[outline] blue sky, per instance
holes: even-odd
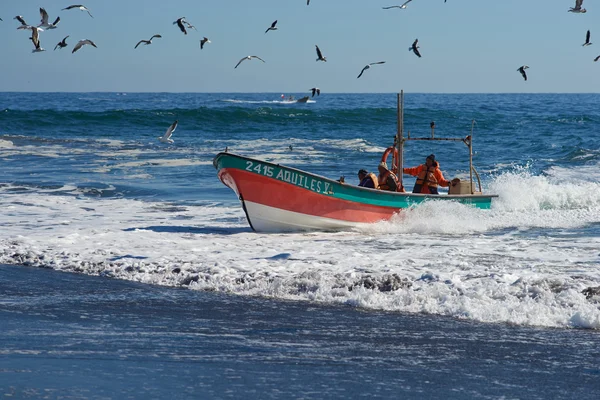
[[[60,11],[73,2],[59,0],[1,0],[0,5],[0,49],[2,53],[0,91],[239,92],[303,92],[316,85],[326,92],[398,92],[473,93],[600,92],[600,62],[592,62],[600,53],[600,4],[591,0],[584,1],[587,14],[567,13],[574,0],[420,0],[413,0],[406,9],[383,10],[382,6],[401,4],[402,0],[312,0],[309,6],[302,0],[82,0],[95,17],[78,10]],[[39,24],[39,7],[45,7],[52,21],[59,15],[62,19],[57,29],[40,33],[40,40],[46,52],[33,54],[28,32],[15,30],[19,24],[13,17],[20,14],[31,24]],[[198,28],[184,35],[171,23],[182,16]],[[92,39],[99,48],[86,47],[74,54],[70,52],[78,39]],[[135,43],[159,33],[164,37],[134,50]],[[267,62],[246,61],[234,70],[237,62],[246,55],[258,55]],[[418,37],[422,58],[417,57],[407,49]],[[355,78],[365,65],[377,61],[387,61],[366,71],[360,79]],[[527,64],[529,80],[525,83],[516,69]],[[69,47],[53,51],[55,45],[67,34]],[[316,43],[327,58],[327,63],[316,62]],[[582,47],[587,29],[592,30],[592,46]],[[208,36],[212,42],[200,50],[199,39]],[[264,32],[274,20],[278,20],[278,31]]]

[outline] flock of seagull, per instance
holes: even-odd
[[[22,24],[16,29],[21,30],[31,30],[31,35],[30,39],[34,46],[33,53],[41,52],[45,51],[40,42],[40,31],[56,29],[61,20],[59,16],[51,24],[48,14],[44,8],[39,9],[41,19],[40,24],[36,26],[27,24],[24,18],[19,14],[13,18]],[[178,26],[182,33],[188,35],[188,29],[198,30],[187,21],[185,17],[181,17],[172,23]],[[588,11],[583,6],[583,0],[575,0],[575,5],[568,10],[568,12],[577,13],[585,13]],[[88,39],[84,39],[77,42],[73,48],[72,53],[74,53],[86,45],[97,47],[95,43]],[[90,17],[94,18],[90,11],[85,5],[77,4],[63,8],[62,10],[69,10],[76,9],[87,12]],[[154,34],[149,40],[141,39],[134,47],[136,50],[140,44],[151,45],[154,38],[162,38],[161,34]],[[403,4],[381,7],[385,10],[397,8],[400,9],[406,9],[408,5],[413,0],[406,0]],[[421,58],[421,54],[419,50],[418,39],[415,40],[408,50],[413,52],[417,57]],[[239,60],[234,69],[238,67],[243,61],[256,59],[265,63],[265,60],[256,55],[249,55]],[[386,61],[380,61],[367,64],[358,74],[357,79],[361,77],[366,70],[370,69],[373,65],[384,64]],[[327,60],[320,49],[318,45],[315,45],[317,57],[316,61],[326,62]],[[66,39],[70,37],[67,34],[54,48],[54,50],[67,47]],[[516,69],[527,82],[527,75],[525,71],[530,66],[524,65]],[[277,31],[277,19],[265,30],[265,35],[270,31]],[[582,46],[588,46],[592,44],[590,41],[591,35],[590,30],[587,30],[585,42]],[[206,37],[200,40],[200,49],[204,49],[204,45],[212,42]],[[311,88],[312,96],[320,94],[320,89],[316,88]],[[600,55],[594,59],[594,62],[600,60]],[[311,0],[307,0],[308,6]]]
[[[48,30],[56,29],[60,21],[60,17],[56,18],[53,23],[49,23],[49,16],[47,12],[43,7],[39,9],[41,19],[40,24],[36,26],[34,25],[29,25],[24,18],[20,15],[15,16],[13,19],[17,20],[21,25],[16,29],[21,30],[31,30],[31,35],[30,39],[34,46],[33,53],[42,52],[46,50],[41,45],[40,37],[39,33]],[[91,40],[87,39],[79,40],[71,52],[74,53],[85,45],[90,45],[94,47],[98,47]],[[62,9],[63,10],[79,9],[79,10],[87,12],[92,19],[94,17],[84,5],[71,5]],[[56,45],[54,49],[67,47],[66,39],[69,37],[68,35]]]

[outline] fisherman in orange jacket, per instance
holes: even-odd
[[[430,154],[426,159],[425,164],[410,168],[403,168],[403,172],[412,176],[416,176],[417,178],[413,189],[413,193],[432,194],[438,194],[438,186],[447,187],[456,185],[460,181],[457,177],[451,181],[446,180],[443,175],[441,170],[439,168],[439,164],[436,162],[434,154]]]

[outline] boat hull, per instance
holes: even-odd
[[[327,178],[296,169],[228,153],[218,153],[213,162],[221,181],[238,195],[252,229],[259,232],[282,232],[324,230],[343,230],[369,223],[390,219],[394,214],[427,200],[452,200],[472,205],[478,208],[490,208],[492,198],[496,195],[432,195],[390,192],[343,184]]]

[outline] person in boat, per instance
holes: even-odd
[[[408,168],[403,168],[403,172],[412,176],[416,176],[417,178],[413,189],[413,193],[432,194],[438,194],[438,186],[447,187],[456,185],[460,181],[457,177],[450,181],[445,179],[442,172],[439,167],[439,163],[435,159],[435,154],[431,154],[426,157],[425,163],[416,167]]]
[[[360,169],[358,172],[359,183],[358,186],[363,187],[370,188],[374,189],[378,187],[378,180],[376,175],[364,169]]]
[[[390,191],[394,191],[394,192],[398,190],[398,178],[393,172],[389,170],[385,162],[381,162],[378,167],[379,174],[377,178],[378,180],[378,189],[383,190]]]

